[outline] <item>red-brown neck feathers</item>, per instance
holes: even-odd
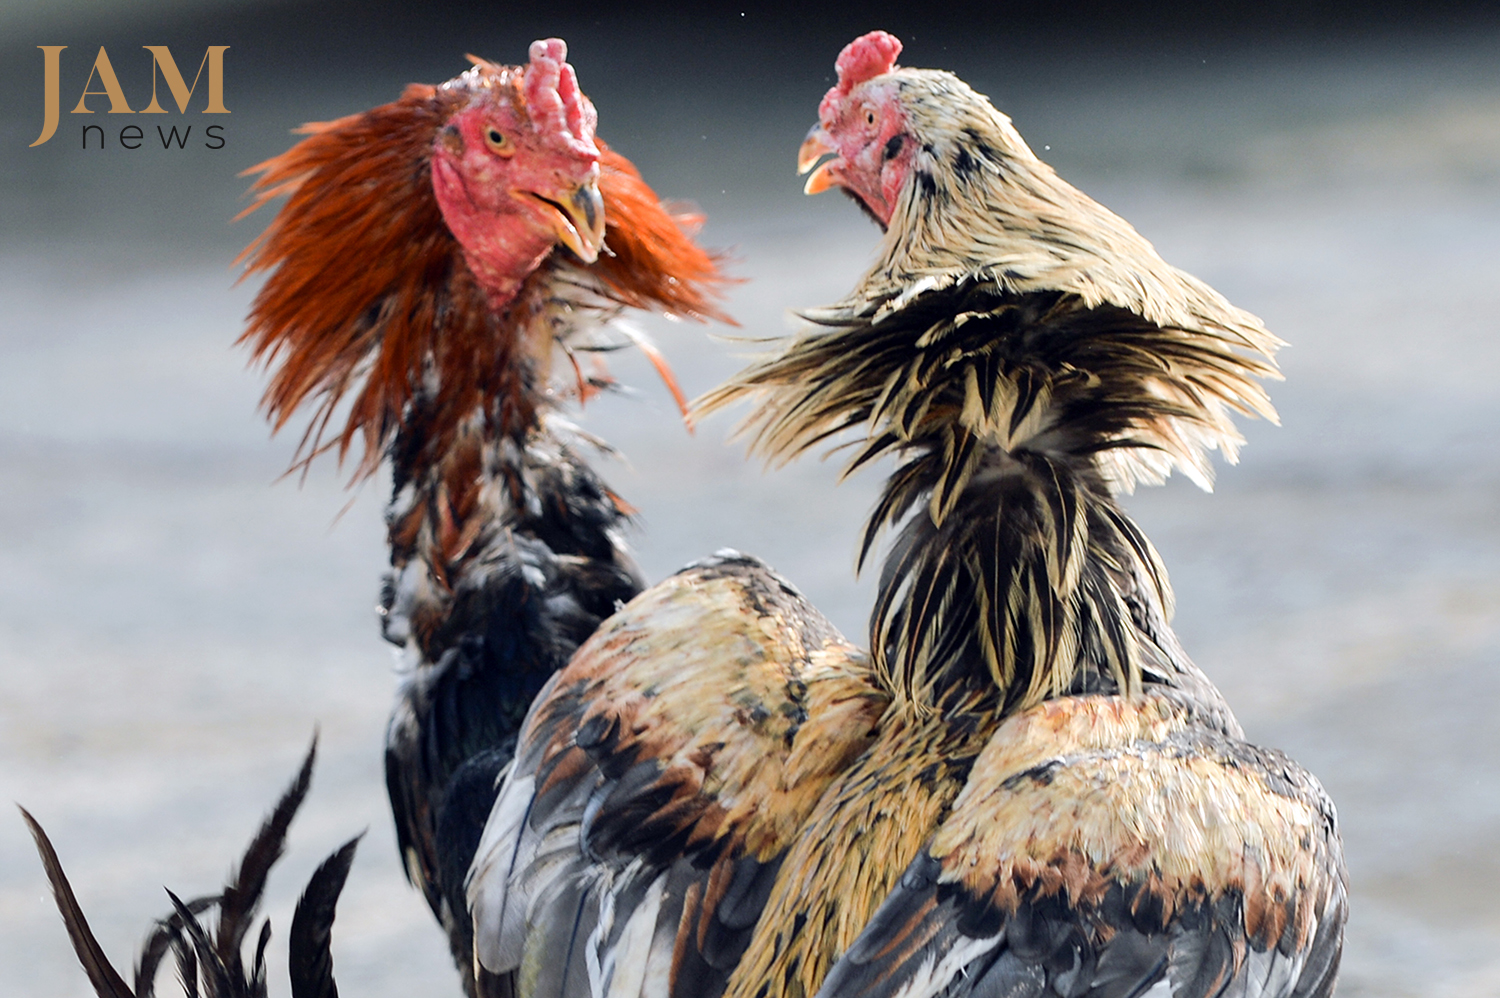
[[[304,401],[316,395],[318,404],[297,456],[302,464],[336,444],[341,461],[358,435],[365,446],[359,474],[372,473],[412,394],[424,362],[441,338],[470,338],[486,327],[484,295],[462,265],[458,245],[443,222],[429,179],[431,147],[440,126],[467,98],[463,91],[414,84],[394,103],[330,122],[309,124],[298,130],[309,136],[283,154],[254,167],[252,211],[281,195],[291,195],[267,229],[241,256],[249,273],[271,271],[252,306],[241,342],[251,344],[255,359],[275,368],[262,403],[275,430],[281,429]],[[344,395],[357,387],[347,420],[335,440],[322,439]]]
[[[709,319],[734,324],[713,304],[728,279],[720,272],[717,260],[694,241],[689,232],[702,222],[698,215],[669,213],[629,160],[608,148],[601,140],[601,171],[599,186],[605,204],[607,249],[590,268],[623,304],[642,309],[659,309],[668,313],[701,321]]]
[[[298,453],[297,467],[336,447],[341,461],[358,437],[363,447],[356,478],[372,473],[423,386],[437,386],[437,398],[424,398],[423,446],[433,458],[447,448],[461,422],[480,413],[494,432],[523,433],[534,421],[542,389],[528,373],[519,319],[491,310],[442,217],[431,184],[432,145],[447,119],[465,105],[475,84],[521,83],[514,70],[475,60],[478,69],[442,87],[411,85],[399,101],[331,122],[310,124],[298,130],[308,136],[288,151],[254,167],[250,212],[285,194],[289,198],[264,233],[241,254],[248,273],[270,272],[251,309],[241,342],[273,370],[262,404],[277,431],[310,399],[316,405]],[[723,318],[711,303],[724,279],[713,258],[693,242],[624,158],[606,151],[600,185],[607,220],[606,251],[591,267],[611,295],[629,306],[660,309],[695,319]],[[325,438],[337,411],[351,394],[347,417],[335,436]],[[568,80],[559,80],[557,114],[569,116]],[[558,249],[527,282],[546,280],[557,265]]]

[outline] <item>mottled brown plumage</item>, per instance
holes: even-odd
[[[1348,898],[1334,808],[1314,778],[1280,753],[1250,745],[1222,697],[1175,640],[1166,568],[1116,497],[1177,468],[1207,486],[1213,448],[1232,460],[1240,440],[1231,415],[1275,415],[1256,379],[1274,375],[1276,338],[1201,282],[1168,265],[1127,224],[1055,176],[986,100],[948,73],[895,67],[900,42],[878,31],[849,45],[801,157],[810,193],[843,186],[887,229],[877,263],[842,302],[806,313],[812,327],[699,403],[705,412],[748,398],[753,446],[775,461],[826,443],[855,447],[849,471],[885,456],[896,466],[864,532],[863,557],[886,527],[895,532],[870,620],[871,660],[842,679],[868,709],[829,749],[829,765],[804,781],[778,762],[823,715],[734,679],[735,635],[779,631],[788,619],[816,619],[810,606],[773,605],[753,594],[782,583],[764,567],[735,559],[747,584],[726,605],[692,569],[663,585],[702,615],[681,627],[643,595],[625,609],[633,637],[572,663],[608,681],[551,686],[533,709],[470,881],[482,967],[524,967],[528,952],[554,954],[543,975],[518,978],[521,995],[962,998],[1198,998],[1329,995],[1336,976]],[[728,805],[765,823],[795,822],[751,856],[697,831]],[[746,779],[744,730],[789,711],[799,724],[758,740],[768,782]],[[758,669],[775,673],[802,653],[760,642]],[[704,876],[735,856],[729,888],[715,893]],[[733,945],[704,946],[705,926],[735,926]],[[673,745],[703,746],[685,768]]]

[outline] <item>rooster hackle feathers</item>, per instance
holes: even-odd
[[[909,158],[908,172],[885,212],[867,205],[887,229],[876,262],[842,302],[804,313],[816,326],[697,403],[704,413],[748,397],[757,405],[744,426],[758,452],[785,461],[825,441],[841,440],[856,448],[845,473],[887,454],[902,460],[866,526],[861,562],[882,529],[895,527],[925,498],[926,513],[899,539],[875,610],[875,659],[917,702],[931,702],[930,679],[943,657],[964,649],[934,647],[933,616],[949,610],[977,618],[982,652],[996,683],[1023,707],[1069,688],[1079,656],[1102,651],[1117,686],[1135,689],[1145,649],[1109,621],[1122,617],[1117,592],[1084,568],[1102,562],[1151,585],[1168,616],[1171,599],[1164,572],[1145,537],[1115,509],[1111,496],[1180,469],[1205,489],[1213,480],[1209,452],[1217,447],[1232,462],[1242,441],[1230,415],[1276,416],[1256,377],[1275,376],[1276,337],[1201,281],[1165,263],[1127,223],[1065,182],[1033,154],[1005,116],[950,72],[895,67],[900,42],[879,31],[848,46],[799,164],[805,171],[834,148],[826,135],[843,107],[889,107],[900,125],[880,151]],[[987,564],[950,562],[979,549],[996,516],[1028,522],[1027,540]],[[809,190],[854,172],[835,157],[814,171]],[[980,490],[989,513],[954,517],[961,501]],[[971,582],[976,603],[944,585]],[[1011,487],[1022,478],[1042,487]]]
[[[1121,492],[1179,469],[1207,486],[1210,450],[1235,457],[1234,414],[1275,416],[1257,380],[1274,375],[1275,337],[1202,283],[1166,264],[1127,224],[1055,177],[986,100],[948,73],[898,68],[899,41],[878,31],[848,45],[799,159],[809,194],[840,186],[886,229],[878,261],[843,301],[807,314],[814,327],[700,402],[703,411],[750,399],[749,432],[762,455],[783,461],[827,441],[853,445],[849,471],[886,456],[896,466],[864,532],[863,558],[886,528],[896,531],[871,617],[868,656],[850,643],[786,580],[755,559],[726,550],[637,595],[611,616],[567,618],[578,649],[555,673],[546,655],[528,676],[546,676],[509,749],[498,747],[477,782],[497,792],[461,890],[446,873],[442,904],[465,903],[477,994],[530,998],[1327,998],[1338,975],[1348,891],[1334,806],[1315,778],[1282,753],[1249,744],[1225,701],[1172,635],[1167,575],[1150,543],[1117,502]],[[418,643],[436,678],[493,652],[482,640],[450,641],[450,617]],[[621,551],[606,545],[575,561],[630,590]],[[528,582],[519,544],[512,557],[479,564],[471,578]],[[590,588],[562,586],[506,607],[571,609]],[[516,460],[518,471],[575,470],[567,460]],[[409,703],[466,704],[429,696],[420,678]],[[421,757],[420,739],[393,736],[394,747]],[[411,800],[419,812],[434,801],[419,779]],[[594,491],[577,508],[597,514]]]
[[[316,406],[299,451],[299,467],[332,447],[343,457],[358,439],[363,446],[358,476],[373,473],[415,396],[435,382],[441,385],[441,403],[426,405],[430,451],[443,453],[462,423],[479,413],[497,429],[524,430],[534,419],[554,341],[565,349],[585,314],[611,315],[622,306],[654,308],[691,318],[723,318],[713,303],[721,278],[716,261],[689,237],[694,217],[668,213],[631,163],[593,136],[594,108],[580,91],[560,40],[534,43],[527,67],[503,66],[475,58],[472,69],[440,86],[412,84],[397,102],[298,130],[307,137],[286,152],[251,168],[254,200],[243,216],[284,195],[288,199],[266,230],[241,255],[249,274],[267,272],[241,339],[273,373],[262,404],[277,430],[308,400]],[[579,157],[592,149],[605,238],[593,260],[557,251],[513,262],[505,299],[484,282],[500,263],[475,264],[483,248],[464,244],[449,226],[434,186],[433,159],[465,137],[454,120],[470,111],[509,115],[523,135]],[[550,216],[565,235],[570,214],[578,215],[573,244],[589,224],[567,197]],[[324,440],[343,403],[352,394],[343,427]],[[469,149],[490,137],[476,130]]]

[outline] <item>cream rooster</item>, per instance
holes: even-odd
[[[1326,996],[1334,989],[1348,896],[1334,807],[1314,777],[1279,752],[1247,743],[1228,705],[1173,637],[1167,572],[1117,495],[1177,469],[1206,484],[1213,448],[1232,460],[1240,441],[1231,414],[1274,416],[1257,379],[1274,375],[1275,337],[1205,284],[1167,264],[1128,224],[1055,176],[988,101],[950,73],[897,67],[898,40],[876,31],[849,44],[800,157],[809,192],[843,188],[886,230],[876,263],[842,302],[808,313],[812,328],[702,401],[704,412],[747,398],[756,449],[773,460],[854,436],[851,470],[886,455],[898,461],[863,536],[866,556],[885,527],[895,531],[871,617],[868,655],[848,643],[787,583],[754,559],[724,553],[649,589],[599,628],[532,706],[469,876],[477,966],[528,996],[1080,998]]]

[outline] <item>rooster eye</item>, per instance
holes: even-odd
[[[865,114],[867,124],[872,126],[876,124],[877,118],[875,112],[871,109],[866,109]]]
[[[503,156],[510,156],[514,151],[506,137],[498,128],[492,126],[485,129],[485,141],[489,148],[496,153]]]

